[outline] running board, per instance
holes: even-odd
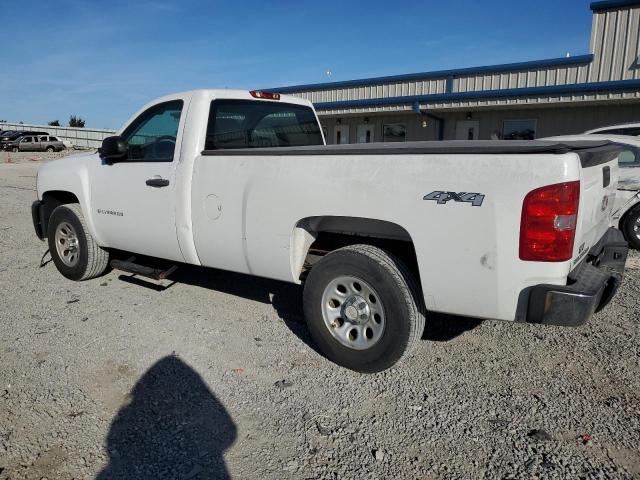
[[[178,268],[175,264],[166,270],[158,269],[135,263],[134,264],[135,257],[132,257],[126,260],[113,260],[110,262],[110,266],[115,269],[138,275],[155,280],[164,280]]]

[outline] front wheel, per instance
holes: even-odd
[[[632,248],[636,249],[640,249],[640,205],[637,205],[627,214],[622,226],[622,231],[625,238]]]
[[[98,245],[90,234],[88,230],[79,204],[65,204],[58,207],[53,211],[48,224],[48,241],[50,253],[54,263],[61,274],[69,279],[78,281],[90,279],[101,275],[108,269],[109,261],[109,253]]]
[[[407,356],[418,342],[424,330],[425,320],[422,294],[411,272],[400,260],[382,249],[368,245],[352,245],[327,254],[312,269],[305,283],[303,298],[305,318],[312,337],[320,349],[331,361],[353,370],[366,373],[378,372],[388,368]]]
[[[46,148],[46,152],[51,153],[55,151],[55,148],[51,146],[50,146]]]
[[[13,147],[12,150],[12,152],[16,153],[17,152],[20,150],[16,147]]]

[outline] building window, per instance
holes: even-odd
[[[536,135],[537,121],[534,119],[527,119],[525,120],[505,120],[503,123],[503,127],[502,138],[505,140],[531,140],[535,139]]]
[[[406,140],[406,124],[397,123],[395,124],[387,124],[383,125],[383,142],[400,142]]]

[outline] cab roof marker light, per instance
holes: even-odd
[[[276,100],[280,100],[280,94],[278,93],[266,92],[253,90],[253,91],[248,92],[255,98],[265,99]]]

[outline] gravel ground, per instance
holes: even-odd
[[[151,288],[116,272],[82,284],[65,280],[52,265],[37,266],[46,246],[33,235],[29,211],[38,163],[20,157],[9,163],[0,155],[0,474],[0,479],[144,479],[241,479],[592,478],[640,478],[640,362],[639,331],[640,255],[632,253],[625,282],[612,304],[584,327],[571,329],[432,316],[415,357],[382,374],[364,376],[342,369],[324,359],[311,346],[301,313],[301,287],[219,271],[181,267],[167,289]]]

